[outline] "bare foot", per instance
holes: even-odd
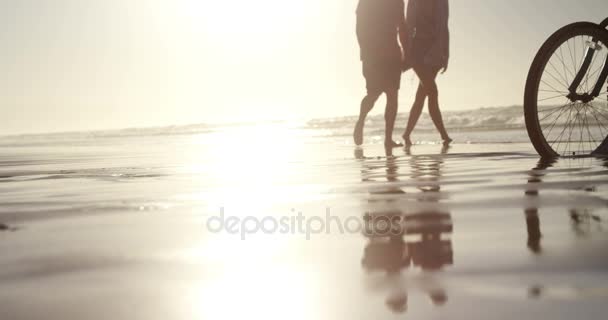
[[[403,144],[399,143],[396,142],[392,140],[387,140],[389,141],[385,141],[384,145],[386,149],[392,148],[403,147]]]
[[[358,146],[362,145],[363,143],[363,134],[364,122],[358,121],[356,123],[353,135],[354,143]]]
[[[412,146],[413,144],[410,137],[405,135],[401,137],[403,138],[404,141],[405,145],[406,146]]]
[[[354,152],[355,158],[359,160],[365,159],[364,150],[362,148],[358,147],[357,147]]]
[[[453,142],[453,141],[454,140],[449,137],[447,137],[447,138],[443,140],[443,144],[446,145],[448,145]]]

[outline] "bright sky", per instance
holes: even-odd
[[[14,0],[0,0],[0,120],[0,134],[78,130],[301,117],[343,116],[356,114],[364,88],[354,29],[356,0]],[[599,21],[608,16],[608,0],[451,0],[452,59],[449,72],[440,79],[441,101],[443,110],[520,104],[527,70],[536,51],[549,34],[565,24],[580,20]],[[416,83],[411,72],[404,76],[400,112],[408,111]],[[374,113],[381,113],[384,107],[378,106]]]

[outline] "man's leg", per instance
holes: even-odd
[[[354,141],[356,145],[361,145],[363,142],[363,131],[366,117],[373,108],[381,93],[382,92],[368,91],[367,95],[363,99],[361,103],[360,110],[359,118],[356,124],[353,136],[354,137]]]
[[[415,100],[410,111],[408,122],[406,129],[403,135],[403,138],[405,142],[406,146],[412,145],[410,136],[416,125],[421,115],[427,95],[426,91],[424,87],[420,81],[417,91],[416,95]]]
[[[385,147],[389,148],[398,147],[403,146],[393,141],[392,137],[394,129],[394,126],[398,110],[398,90],[391,90],[386,92],[387,101],[385,113]]]

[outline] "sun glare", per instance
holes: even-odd
[[[289,193],[283,186],[287,183],[287,179],[290,159],[298,159],[301,155],[302,149],[292,144],[296,138],[293,132],[283,125],[249,125],[240,127],[222,129],[212,134],[203,136],[192,149],[201,151],[193,154],[191,170],[204,174],[209,184],[228,187],[218,187],[212,194],[205,192],[193,195],[194,199],[205,201],[210,212],[216,212],[219,208],[231,205],[225,209],[231,212],[246,212],[251,215],[259,212],[264,213],[265,206],[270,203],[277,203],[276,199],[283,201],[289,201],[294,195]],[[209,163],[201,168],[196,164],[205,162]]]
[[[318,4],[317,0],[310,0],[306,1],[300,0],[293,1],[271,0],[259,0],[255,1],[249,0],[218,1],[213,0],[187,0],[185,8],[190,16],[197,20],[207,33],[223,35],[250,34],[287,33],[302,25],[308,13]]]

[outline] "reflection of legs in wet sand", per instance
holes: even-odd
[[[394,182],[399,182],[399,158],[386,157],[385,180],[394,184],[379,189],[375,187],[370,190],[370,204],[373,208],[364,214],[364,219],[366,223],[364,235],[369,239],[364,250],[362,265],[365,270],[385,272],[384,286],[392,288],[386,300],[387,307],[394,312],[399,313],[407,312],[408,306],[408,286],[400,272],[414,266],[427,271],[415,281],[417,287],[427,294],[435,306],[441,306],[448,301],[447,293],[435,276],[435,272],[442,270],[445,266],[453,264],[452,242],[448,239],[444,239],[443,235],[451,234],[453,227],[450,213],[442,213],[440,208],[436,208],[431,204],[437,202],[438,197],[429,197],[428,192],[440,193],[441,189],[438,183],[443,160],[441,156],[412,156],[410,160],[412,169],[411,179],[415,181],[420,189],[427,194],[417,200],[417,206],[422,202],[428,202],[432,205],[417,210],[410,207],[404,208],[401,202],[408,200],[401,196],[405,194]],[[370,166],[361,172],[367,173],[379,169],[378,166]],[[364,176],[362,182],[379,182]],[[363,164],[366,168],[365,158]],[[407,214],[405,210],[412,211]]]
[[[364,250],[364,256],[362,260],[362,266],[369,271],[383,271],[389,274],[399,274],[404,269],[410,267],[410,259],[407,244],[401,236],[396,236],[380,237],[380,231],[377,235],[372,232],[373,228],[372,226],[368,226],[366,233],[370,240]]]
[[[408,295],[408,286],[404,283],[398,284],[403,278],[398,275],[404,270],[416,266],[427,272],[418,282],[419,288],[426,292],[435,306],[442,306],[447,302],[448,297],[446,292],[434,276],[434,272],[442,270],[445,266],[453,264],[453,253],[451,240],[442,240],[442,234],[450,234],[453,228],[450,214],[426,212],[418,214],[402,216],[402,219],[384,218],[384,213],[371,213],[372,219],[367,229],[366,234],[370,239],[365,248],[362,264],[367,271],[379,271],[386,272],[386,280],[393,291],[386,299],[386,304],[393,312],[402,313],[407,311]]]
[[[404,313],[407,311],[408,305],[408,297],[407,293],[402,293],[397,295],[396,295],[387,299],[386,303],[390,310],[396,313]]]
[[[446,155],[450,149],[451,148],[451,144],[447,143],[445,143],[441,145],[440,155]],[[412,145],[406,145],[404,149],[404,151],[406,155],[411,156],[412,154]]]
[[[422,269],[428,271],[436,271],[441,270],[444,266],[453,264],[453,257],[452,244],[451,240],[442,240],[442,234],[451,234],[453,230],[453,225],[450,213],[428,212],[424,212],[419,214],[409,215],[406,218],[406,229],[408,235],[419,235],[421,240],[417,242],[412,242],[408,243],[408,248],[412,258],[412,262],[414,266],[418,266]]]

